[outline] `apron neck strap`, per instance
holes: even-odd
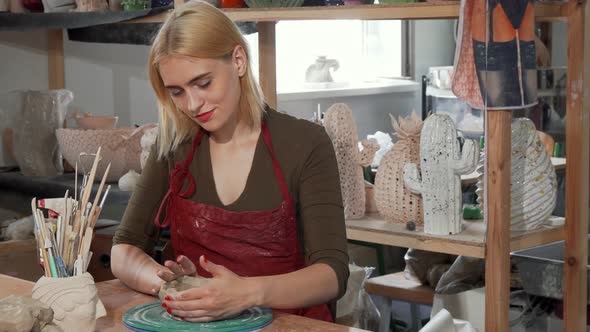
[[[265,121],[262,121],[261,131],[264,141],[271,156],[274,170],[276,178],[279,183],[280,189],[282,193],[283,199],[286,201],[291,201],[291,197],[287,188],[287,186],[283,176],[283,174],[274,153],[271,136]]]
[[[204,135],[205,131],[201,127],[198,132],[193,141],[192,145],[191,150],[187,156],[187,157],[184,162],[183,166],[188,169],[189,165],[191,164],[196,150],[199,145],[201,140]]]

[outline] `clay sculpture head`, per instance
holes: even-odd
[[[106,311],[98,296],[97,291],[93,277],[89,273],[85,273],[79,276],[64,278],[55,278],[41,277],[34,286],[32,293],[32,297],[41,301],[53,309],[54,313],[53,323],[63,329],[64,331],[91,332],[95,330],[96,319],[106,315]]]

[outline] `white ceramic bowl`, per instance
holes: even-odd
[[[119,117],[113,116],[91,116],[86,115],[84,116],[78,116],[74,118],[77,124],[78,128],[83,129],[110,129],[115,127]]]

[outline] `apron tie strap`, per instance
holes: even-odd
[[[171,219],[170,214],[173,210],[168,207],[170,204],[170,194],[171,196],[173,190],[169,189],[163,199],[160,205],[156,216],[154,220],[154,225],[155,223],[156,227],[162,228],[166,228],[170,225],[170,221]],[[161,214],[162,210],[165,205],[166,205],[166,212],[167,210],[166,216],[163,222],[159,221],[161,220]]]
[[[169,178],[169,188],[160,205],[154,222],[157,227],[164,228],[168,227],[170,224],[172,209],[169,208],[171,201],[171,195],[177,195],[183,198],[189,198],[194,194],[196,186],[194,178],[189,171],[189,166],[192,161],[196,148],[199,144],[204,134],[204,130],[199,130],[194,140],[190,151],[183,163],[177,163],[171,172]],[[160,221],[162,210],[165,205],[166,207],[166,216],[163,222]],[[182,190],[185,179],[189,181],[186,189]]]

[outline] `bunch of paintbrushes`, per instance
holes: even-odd
[[[101,148],[99,147],[89,174],[84,174],[78,200],[78,168],[76,163],[75,189],[74,198],[70,198],[67,190],[64,198],[40,199],[33,198],[31,205],[35,226],[35,232],[41,263],[45,271],[45,277],[67,277],[81,275],[87,270],[92,254],[90,247],[93,236],[93,231],[108,194],[110,186],[102,193],[107,176],[110,169],[110,163],[107,167],[94,198],[91,204],[92,186],[94,182],[99,161]],[[102,194],[102,199],[98,202]]]

